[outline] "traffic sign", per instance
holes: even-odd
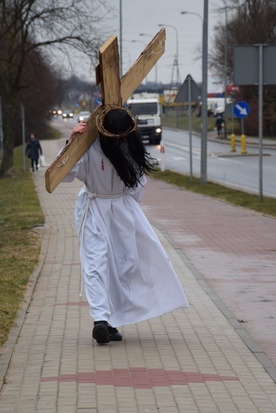
[[[200,97],[201,93],[199,88],[195,81],[193,79],[191,75],[188,75],[179,90],[174,100],[174,102],[178,103],[187,102],[189,101],[189,81],[190,83],[190,94],[191,92],[190,100],[193,102],[198,102],[202,99]]]
[[[240,101],[234,104],[234,113],[237,118],[245,118],[250,112],[250,108],[249,104],[243,101]]]

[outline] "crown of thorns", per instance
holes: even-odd
[[[137,125],[138,121],[131,111],[126,108],[116,105],[110,105],[103,107],[103,108],[101,112],[96,118],[96,126],[100,133],[107,137],[116,138],[124,137],[130,133],[136,130],[137,130]],[[131,119],[133,123],[133,124],[128,127],[125,131],[118,133],[113,133],[105,129],[104,124],[105,117],[109,112],[113,110],[117,110],[118,109],[125,111],[128,114]]]

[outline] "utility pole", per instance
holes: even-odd
[[[208,76],[208,0],[204,0],[203,26],[203,30],[202,51],[203,54],[202,59],[202,109],[201,118],[202,122],[201,145],[201,171],[200,178],[201,184],[205,184],[207,181],[207,98]]]

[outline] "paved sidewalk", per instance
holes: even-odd
[[[22,310],[0,360],[0,375],[3,379],[0,395],[0,413],[139,413],[143,412],[166,413],[235,413],[276,413],[276,368],[276,344],[275,273],[276,263],[275,246],[276,220],[210,198],[185,191],[159,181],[149,180],[142,206],[171,259],[190,302],[189,310],[179,310],[151,320],[122,328],[125,340],[105,346],[98,346],[91,338],[92,323],[85,297],[79,297],[80,269],[78,246],[73,217],[74,202],[81,184],[76,181],[71,184],[62,184],[50,195],[44,189],[44,169],[40,169],[34,178],[46,220],[41,262],[31,281],[27,298],[28,304]],[[58,150],[58,142],[44,141],[43,146],[46,161],[51,162]]]

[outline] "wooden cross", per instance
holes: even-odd
[[[120,80],[119,67],[119,58],[117,37],[113,36],[99,49],[99,63],[96,67],[96,78],[97,84],[101,83],[102,99],[102,103],[93,112],[88,119],[86,132],[75,137],[63,150],[46,171],[45,176],[45,181],[47,192],[52,193],[57,186],[92,144],[98,135],[98,131],[96,127],[96,118],[101,112],[103,106],[108,105],[123,105],[131,95],[137,88],[165,51],[165,41],[166,33],[163,27],[147,46],[133,65],[124,76]]]

